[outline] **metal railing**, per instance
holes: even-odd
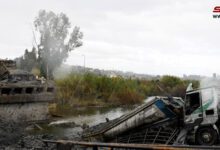
[[[180,145],[167,145],[149,144],[134,144],[116,143],[108,143],[90,142],[82,142],[76,141],[60,140],[56,141],[50,140],[44,140],[45,143],[51,143],[56,144],[56,149],[59,150],[66,150],[79,149],[79,147],[84,150],[90,149],[95,150],[113,150],[117,149],[124,150],[141,150],[139,149],[146,150],[186,150],[184,149],[191,150],[196,150],[200,149],[207,150],[219,150],[220,148],[220,146],[198,146]]]

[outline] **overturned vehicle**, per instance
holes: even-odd
[[[185,100],[177,97],[161,97],[157,96],[148,98],[144,104],[130,112],[116,119],[102,123],[96,126],[90,127],[89,129],[85,130],[83,136],[85,140],[92,141],[117,142],[120,143],[131,143],[154,144],[179,145],[191,144],[194,145],[215,145],[220,143],[219,138],[220,140],[220,87],[214,86],[203,88],[193,90],[191,84],[187,89],[186,93]]]
[[[44,80],[37,79],[34,75],[29,72],[22,70],[16,69],[16,63],[11,60],[0,60],[0,120],[20,122],[25,121],[33,121],[44,120],[48,118],[48,103],[54,99],[54,83]]]
[[[177,97],[161,97],[155,96],[157,97],[151,97],[146,100],[146,103],[138,107],[132,111],[118,118],[98,125],[85,130],[83,136],[86,140],[93,141],[115,142],[120,143],[133,143],[168,144],[173,144],[179,133],[182,125],[183,119],[182,121],[183,107],[184,104],[182,99]]]

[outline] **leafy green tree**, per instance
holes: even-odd
[[[84,33],[80,32],[80,28],[76,26],[73,28],[71,28],[71,23],[70,22],[68,17],[63,13],[55,14],[54,12],[50,11],[41,10],[36,18],[34,22],[35,28],[39,33],[40,34],[40,38],[38,46],[38,60],[40,67],[42,75],[43,75],[50,78],[53,76],[52,74],[55,68],[62,64],[62,62],[66,60],[68,56],[68,53],[78,47],[82,46],[82,40],[83,34]],[[73,30],[70,32],[71,29]]]

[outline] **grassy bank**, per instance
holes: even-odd
[[[60,104],[75,106],[105,106],[130,105],[134,104],[141,103],[146,97],[154,95],[165,95],[165,93],[160,90],[156,85],[156,81],[152,80],[127,79],[119,77],[112,78],[104,76],[100,76],[88,73],[83,75],[75,74],[71,74],[64,78],[56,80],[56,84],[58,88],[57,93],[57,103]],[[172,76],[163,76],[157,83],[161,85],[162,88],[173,96],[177,96],[184,97],[186,87],[191,81],[198,88],[198,81],[181,80],[180,78]]]

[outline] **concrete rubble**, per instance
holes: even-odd
[[[76,131],[72,130],[73,132],[68,135],[64,136],[56,136],[52,134],[45,133],[41,133],[35,134],[30,131],[37,130],[42,130],[35,126],[36,123],[29,124],[13,122],[5,122],[1,120],[0,123],[0,150],[6,150],[17,149],[21,150],[34,149],[42,149],[49,150],[56,149],[54,144],[47,144],[42,141],[45,140],[56,140],[60,139],[71,140],[77,140],[77,141],[81,140],[82,127],[75,127]],[[70,123],[69,127],[73,127],[73,123]],[[64,126],[60,126],[64,128],[67,126],[67,122]]]

